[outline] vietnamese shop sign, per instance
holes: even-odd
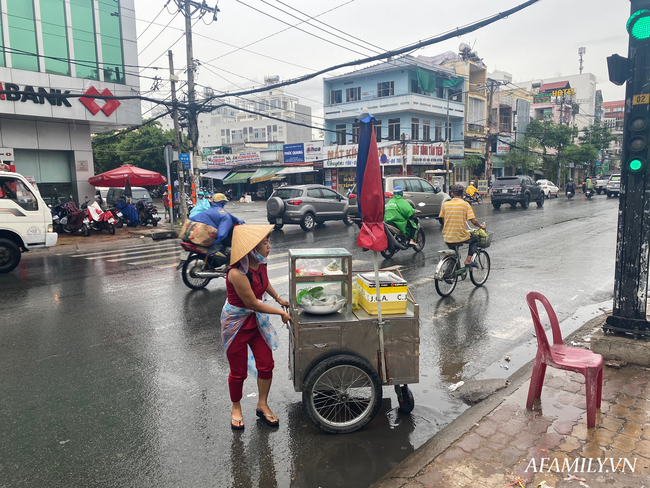
[[[383,141],[378,144],[378,153],[381,165],[390,166],[399,165],[403,165],[403,156],[405,156],[406,164],[427,165],[432,165],[443,164],[444,154],[444,143],[410,144],[406,145],[406,156],[402,152],[402,146],[399,142],[393,141]],[[323,168],[351,167],[356,167],[356,163],[358,150],[358,145],[336,145],[324,147],[322,152],[323,156]]]
[[[298,143],[294,144],[287,144],[283,145],[283,155],[285,164],[292,164],[301,163],[305,162],[305,149],[303,143]]]
[[[235,158],[234,165],[252,164],[261,163],[261,157],[259,152],[255,151],[251,151],[247,152],[241,152],[237,154]]]
[[[407,164],[422,165],[442,165],[444,160],[444,143],[438,142],[439,143],[421,144],[415,144],[407,146]]]
[[[323,148],[323,141],[318,142],[304,143],[305,162],[310,162],[319,161],[323,158],[322,154]]]

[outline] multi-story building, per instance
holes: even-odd
[[[531,91],[538,91],[538,95],[533,102],[533,118],[540,118],[550,116],[558,123],[569,125],[576,125],[580,130],[594,123],[594,113],[597,99],[596,86],[596,76],[590,73],[573,75],[522,82],[516,82],[516,85]]]
[[[212,113],[201,114],[198,119],[199,137],[199,145],[203,148],[212,148],[220,146],[234,146],[234,150],[245,147],[249,143],[273,143],[277,144],[288,143],[308,142],[312,140],[311,133],[311,128],[267,118],[264,115],[290,120],[311,126],[311,107],[300,104],[297,97],[287,95],[281,86],[264,92],[253,98],[238,98],[232,103],[240,109],[234,109],[230,107],[222,107],[215,109]],[[272,85],[278,81],[278,77],[267,77],[264,82],[268,85]]]
[[[620,101],[604,102],[602,104],[603,118],[602,123],[610,128],[611,132],[618,138],[611,142],[609,148],[605,151],[603,172],[609,171],[620,166],[620,162],[622,147],[625,107],[625,100],[618,100]]]
[[[454,69],[436,64],[426,57],[405,56],[324,80],[325,153],[354,153],[359,137],[359,126],[354,120],[366,109],[376,118],[375,133],[381,153],[386,156],[382,161],[383,174],[411,174],[426,177],[426,171],[442,171],[444,142],[448,133],[452,142],[462,140],[463,134],[464,106],[462,96],[462,78],[457,77]],[[347,186],[342,182],[353,179],[353,169],[341,167],[332,170],[331,179],[333,188],[337,180],[340,187]],[[337,158],[328,158],[324,164],[325,168],[340,164],[350,166],[355,163],[354,158],[348,158],[344,161]],[[458,101],[448,98],[459,92]],[[458,149],[454,154],[462,158],[462,144],[458,155]],[[326,172],[326,185],[329,181]]]
[[[44,197],[55,195],[54,187],[61,196],[72,194],[77,201],[94,195],[94,188],[87,183],[88,177],[95,175],[90,134],[140,124],[142,120],[140,100],[106,100],[93,98],[98,95],[131,96],[138,93],[139,87],[134,0],[113,0],[109,2],[92,0],[2,0],[0,22],[3,51],[0,55],[0,88],[10,92],[0,96],[0,146],[3,160],[15,165],[17,171],[34,179]]]

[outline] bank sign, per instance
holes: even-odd
[[[6,83],[0,82],[0,100],[14,102],[20,102],[25,103],[30,101],[36,104],[44,105],[47,101],[50,105],[60,107],[72,107],[70,99],[76,99],[88,109],[93,115],[97,115],[101,110],[107,118],[114,113],[117,108],[121,105],[120,101],[115,99],[99,99],[104,104],[101,106],[95,101],[97,96],[113,96],[112,92],[106,87],[101,93],[93,85],[84,92],[85,97],[70,97],[70,90],[65,90],[24,85],[23,87],[13,83]]]

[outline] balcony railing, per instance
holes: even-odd
[[[373,98],[350,102],[345,102],[338,104],[325,104],[325,119],[333,119],[354,118],[360,113],[361,109],[366,108],[374,115],[415,110],[443,116],[447,114],[447,100],[434,97],[422,94],[411,93],[407,94],[397,95],[387,97]],[[464,113],[464,103],[451,100],[449,103],[449,113],[451,117],[463,117]]]
[[[480,132],[480,133],[484,132],[484,127],[483,125],[475,124],[468,124],[468,131],[471,132]]]

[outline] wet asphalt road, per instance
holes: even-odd
[[[213,281],[206,290],[192,291],[185,287],[174,265],[179,250],[175,241],[144,245],[134,239],[108,244],[98,251],[29,253],[15,272],[0,277],[0,487],[26,486],[69,487],[181,487],[225,486],[248,487],[365,487],[380,477],[468,407],[450,395],[447,386],[460,380],[483,375],[511,351],[534,340],[524,294],[532,290],[543,292],[554,306],[560,321],[575,314],[583,306],[611,301],[613,286],[617,208],[619,201],[602,196],[590,200],[555,198],[541,208],[493,210],[489,203],[473,209],[494,235],[491,274],[485,287],[476,288],[468,281],[460,282],[450,298],[439,299],[431,279],[438,260],[436,250],[444,248],[438,221],[423,220],[427,241],[423,253],[401,252],[382,265],[399,265],[421,307],[420,384],[411,385],[417,405],[411,415],[398,414],[393,388],[385,388],[382,409],[362,432],[339,436],[325,434],[312,424],[288,378],[286,329],[277,326],[281,344],[274,354],[276,365],[270,403],[282,422],[279,430],[271,430],[254,417],[256,385],[250,380],[245,383],[243,404],[246,429],[241,435],[229,429],[230,406],[227,387],[228,366],[221,347],[218,319],[225,297],[224,281]],[[269,275],[277,290],[287,297],[288,272],[285,255],[287,248],[346,247],[352,251],[356,269],[371,269],[371,254],[355,249],[357,228],[330,222],[310,233],[288,226],[273,235]],[[262,208],[233,205],[230,210],[251,223],[263,223]],[[510,373],[521,365],[513,360]]]

